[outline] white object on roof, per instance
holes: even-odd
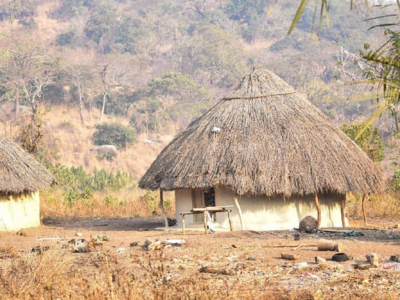
[[[211,130],[212,133],[217,133],[221,131],[222,130],[218,127],[214,126],[213,127]]]

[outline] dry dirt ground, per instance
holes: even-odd
[[[194,299],[197,293],[197,299],[283,299],[400,299],[400,269],[394,270],[397,266],[389,261],[390,256],[400,254],[400,230],[388,228],[393,224],[381,222],[376,224],[382,229],[362,229],[360,221],[352,221],[352,229],[365,235],[345,237],[343,233],[331,233],[301,234],[301,241],[294,241],[294,231],[256,232],[250,231],[223,232],[205,236],[203,232],[188,231],[184,237],[180,231],[170,231],[154,230],[162,225],[162,220],[141,218],[46,218],[40,228],[25,230],[26,236],[20,236],[14,232],[0,233],[0,247],[14,247],[18,252],[18,257],[34,259],[44,254],[32,253],[32,248],[38,246],[50,246],[49,253],[68,253],[75,265],[71,268],[85,268],[88,278],[101,271],[94,262],[102,252],[114,256],[127,268],[132,280],[143,281],[143,290],[138,294],[138,298],[157,299]],[[318,252],[315,247],[304,247],[297,250],[290,248],[269,248],[268,245],[292,245],[317,243],[320,238],[333,240],[343,243],[344,252],[353,259],[344,263],[329,262],[327,266],[320,266],[315,263],[316,255],[329,260],[335,252]],[[91,253],[71,253],[70,249],[61,249],[68,240],[80,238],[90,240],[93,236],[107,234],[111,239],[103,243],[102,249]],[[147,238],[162,241],[168,239],[184,239],[187,243],[181,247],[167,247],[162,250],[148,251],[143,246]],[[353,266],[356,261],[365,261],[365,255],[372,252],[378,253],[382,260],[380,267],[367,270],[355,270]],[[3,257],[0,261],[0,286],[9,286],[4,283],[6,270],[16,258]],[[288,261],[280,258],[282,252],[292,253],[300,256],[298,261]],[[207,266],[220,270],[221,274],[204,273],[199,270]],[[161,286],[165,286],[172,294],[154,293]],[[115,293],[121,299],[129,297],[115,287]],[[300,262],[307,262],[307,266],[303,268],[295,266]],[[54,237],[65,238],[56,240],[39,240]],[[138,246],[129,246],[133,242],[138,242]],[[81,232],[82,236],[77,238],[76,234]]]

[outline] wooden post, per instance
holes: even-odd
[[[343,199],[342,197],[341,204],[341,210],[342,226],[344,228],[346,228],[346,221],[345,214],[346,198],[346,194]]]
[[[318,221],[318,230],[321,226],[321,210],[319,202],[318,196],[316,193],[314,196],[315,200],[315,204],[317,209],[318,215],[317,219]]]
[[[366,211],[365,206],[365,199],[367,195],[364,194],[362,197],[362,209],[364,221],[365,226],[368,226],[367,221]]]
[[[231,210],[228,210],[228,216],[230,227],[230,231],[233,231],[233,226],[231,216]]]
[[[163,191],[164,190],[160,189],[160,208],[162,212],[165,224],[165,228],[169,228],[168,221],[165,211],[164,206]]]
[[[242,211],[238,201],[238,195],[235,193],[234,201],[237,209],[238,211],[240,221],[241,225],[241,230],[245,230],[245,224],[244,226]]]
[[[205,234],[207,235],[208,233],[207,218],[207,214],[208,212],[206,208],[204,211],[204,213],[203,218],[205,230]]]
[[[185,214],[183,214],[185,213],[181,214],[182,218],[182,232],[184,236],[185,234]]]

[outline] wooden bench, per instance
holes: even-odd
[[[194,208],[189,212],[184,212],[180,213],[180,214],[182,218],[182,232],[184,236],[185,234],[185,215],[203,214],[203,218],[205,231],[205,234],[208,234],[207,220],[207,216],[208,212],[216,213],[223,212],[227,212],[230,226],[230,231],[233,231],[233,228],[231,216],[233,206],[214,206],[216,207],[195,208]]]

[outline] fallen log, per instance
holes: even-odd
[[[337,243],[334,241],[327,240],[321,239],[318,243],[318,251],[333,251],[342,252],[343,248],[342,244],[340,243],[341,242]]]
[[[236,271],[232,269],[226,268],[217,267],[211,266],[205,266],[207,267],[203,267],[198,270],[202,273],[220,274],[225,275],[236,275]]]
[[[291,260],[297,260],[299,259],[299,255],[295,254],[281,253],[281,257],[284,259]]]

